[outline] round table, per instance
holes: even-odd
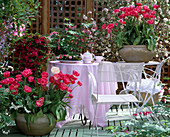
[[[100,63],[83,64],[82,62],[76,63],[61,63],[58,61],[51,61],[48,63],[47,70],[47,71],[49,74],[50,77],[52,75],[51,70],[52,66],[54,66],[59,67],[62,72],[62,73],[67,74],[65,73],[72,74],[73,70],[74,70],[80,73],[80,75],[78,78],[78,80],[82,82],[83,85],[80,87],[75,88],[72,93],[73,97],[74,98],[70,99],[70,103],[71,109],[68,110],[69,114],[69,118],[70,118],[75,114],[82,113],[92,121],[94,116],[93,107],[92,103],[89,97],[90,97],[89,92],[89,87],[88,72],[92,72],[94,74],[95,78],[97,78],[98,64]],[[98,86],[98,90],[100,94],[116,94],[117,87],[117,83],[106,82],[104,83],[100,83]],[[109,107],[108,105],[100,105],[98,108],[97,117],[100,117],[104,115],[108,111]],[[101,126],[105,126],[106,124],[106,119],[107,118],[103,117],[98,120],[98,125]],[[57,126],[60,127],[67,121],[63,122],[58,122]],[[72,85],[73,87],[76,85]]]

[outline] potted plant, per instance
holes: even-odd
[[[50,55],[50,51],[51,51],[48,39],[45,37],[37,33],[35,34],[26,34],[14,43],[12,44],[12,48],[13,48],[15,52],[14,53],[14,61],[13,59],[15,70],[19,69],[21,71],[25,68],[31,69],[34,73],[34,75],[39,75],[41,72],[46,70],[46,65],[48,58]]]
[[[66,108],[70,106],[68,104],[70,99],[74,96],[71,95],[72,90],[69,86],[75,83],[79,74],[78,72],[74,71],[72,75],[67,74],[63,74],[57,67],[53,67],[51,70],[54,75],[49,77],[49,82],[47,78],[49,73],[43,71],[40,78],[31,76],[33,73],[31,69],[26,69],[24,70],[14,78],[10,77],[10,72],[7,71],[3,73],[5,79],[1,80],[0,91],[7,93],[6,97],[8,97],[10,102],[10,107],[9,112],[14,118],[17,126],[24,134],[31,135],[44,135],[49,133],[55,126],[56,122],[65,120],[65,117],[67,114]],[[81,86],[82,84],[79,80],[75,86]]]
[[[156,12],[154,20],[154,23],[151,25],[147,25],[147,23],[145,19],[139,14],[141,18],[135,18],[136,20],[141,19],[142,23],[146,23],[147,27],[149,27],[145,29],[149,29],[151,26],[151,30],[148,34],[149,38],[153,37],[155,42],[155,45],[151,49],[146,43],[146,49],[150,48],[152,52],[153,51],[156,51],[156,57],[163,58],[165,57],[163,56],[168,56],[168,51],[169,43],[168,45],[169,35],[169,24],[168,19],[169,15],[167,14],[168,12],[168,2],[166,1],[160,1],[150,0],[140,1],[142,2],[138,5],[144,4],[141,6],[137,6],[137,2],[132,0],[127,1],[123,0],[118,2],[116,1],[111,1],[105,0],[100,2],[100,4],[105,6],[105,8],[103,8],[101,12],[99,12],[98,20],[92,19],[94,18],[89,18],[93,24],[90,29],[89,27],[90,34],[87,40],[91,40],[93,42],[92,46],[94,54],[98,53],[102,53],[106,60],[114,61],[118,61],[121,60],[119,53],[120,48],[127,43],[122,43],[124,42],[123,37],[126,34],[123,32],[126,32],[125,28],[127,27],[127,23],[125,24],[121,24],[124,23],[132,17],[130,16],[123,18],[122,23],[119,22],[119,15],[120,15],[125,12],[121,11],[123,7],[130,7],[132,4],[134,8],[141,7],[146,7],[145,5],[149,6],[148,10],[151,9],[151,11],[155,10]],[[86,17],[84,14],[84,20],[87,20],[88,14]],[[122,36],[122,37],[117,36],[120,32]],[[138,27],[140,29],[141,29],[139,25],[132,28]],[[131,38],[126,35],[125,37],[129,39]],[[152,30],[154,35],[149,35],[150,34],[152,33]],[[131,47],[135,48],[137,44],[136,45]],[[133,25],[135,25],[132,21],[131,23]],[[136,22],[136,25],[138,23],[140,22]],[[143,30],[141,32],[144,34]],[[128,53],[129,57],[130,53]],[[147,52],[146,54],[143,55],[147,55]],[[142,11],[144,11],[143,8]],[[131,45],[133,45],[132,42]],[[159,9],[158,7],[159,4]],[[150,12],[149,15],[150,17]],[[154,5],[154,9],[153,6]],[[146,42],[147,43],[147,39]]]
[[[83,31],[79,25],[79,28],[75,25],[69,22],[69,19],[66,18],[65,20],[66,22],[64,28],[59,28],[59,27],[54,30],[53,31],[48,37],[50,41],[51,47],[51,48],[53,52],[56,56],[60,56],[57,58],[61,59],[61,53],[62,55],[62,60],[70,60],[70,59],[66,57],[72,57],[71,61],[72,60],[74,59],[76,60],[80,60],[82,59],[77,57],[81,55],[79,54],[85,51],[90,48],[87,41],[86,42],[86,37],[88,36],[87,32]]]
[[[102,29],[107,32],[107,35],[113,35],[113,39],[116,43],[116,44],[120,49],[119,53],[124,60],[130,62],[147,62],[153,58],[155,47],[156,49],[156,40],[157,38],[156,33],[154,30],[154,26],[156,14],[156,10],[160,7],[157,5],[152,5],[151,9],[147,5],[142,5],[142,3],[137,3],[136,6],[131,5],[127,7],[122,7],[119,9],[114,9],[114,14],[113,12],[112,18],[114,18],[114,22],[109,22],[105,23],[102,25]]]

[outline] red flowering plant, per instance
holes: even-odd
[[[23,70],[25,68],[31,69],[32,71],[37,73],[37,74],[41,72],[43,67],[46,65],[51,50],[47,39],[43,36],[40,36],[42,35],[35,33],[37,34],[29,34],[25,35],[22,37],[11,46],[15,49],[14,56],[15,70],[19,68],[19,70]]]
[[[152,7],[149,7],[145,5],[142,5],[142,3],[136,3],[136,5],[131,5],[126,7],[122,7],[119,9],[114,9],[112,15],[110,15],[109,19],[111,20],[107,22],[103,18],[103,22],[102,29],[104,31],[108,38],[112,36],[112,40],[116,42],[116,45],[120,48],[124,45],[147,45],[148,49],[151,50],[155,50],[156,46],[155,45],[157,37],[156,35],[156,31],[154,31],[156,14],[157,10],[160,7],[157,5],[152,5]]]
[[[47,72],[42,72],[41,74],[41,78],[36,79],[38,78],[32,76],[33,73],[31,69],[27,69],[27,68],[19,74],[14,78],[10,77],[10,72],[7,71],[3,73],[4,79],[0,81],[0,91],[5,93],[6,97],[8,97],[11,105],[9,109],[9,113],[13,115],[14,119],[18,112],[19,113],[24,113],[27,124],[28,126],[30,121],[35,122],[38,117],[42,117],[45,113],[50,119],[52,118],[51,114],[53,114],[57,121],[65,120],[65,117],[67,113],[66,108],[67,106],[70,107],[68,104],[69,103],[69,99],[73,98],[72,91],[73,89],[69,86],[73,84],[74,88],[83,84],[79,81],[77,83],[77,78],[80,74],[76,71],[73,71],[72,75],[67,74],[63,74],[59,69],[58,67],[53,67],[51,70],[53,74],[50,78]]]

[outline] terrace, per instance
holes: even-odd
[[[0,62],[0,136],[18,137],[22,136],[61,137],[117,136],[170,136],[169,119],[170,111],[169,106],[170,98],[170,70],[169,19],[170,15],[168,10],[170,7],[168,1],[150,0],[141,1],[131,0],[117,0],[113,1],[107,0],[30,0],[26,2],[22,0],[7,1],[4,0],[0,2]],[[45,118],[47,121],[47,126],[43,129],[43,122]],[[21,122],[25,120],[25,125]],[[45,129],[49,129],[48,133]]]

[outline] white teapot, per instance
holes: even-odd
[[[87,63],[85,64],[90,63],[92,63],[90,62],[94,60],[93,56],[95,56],[88,51],[87,51],[82,55],[81,53],[81,57],[83,61],[83,63]]]

